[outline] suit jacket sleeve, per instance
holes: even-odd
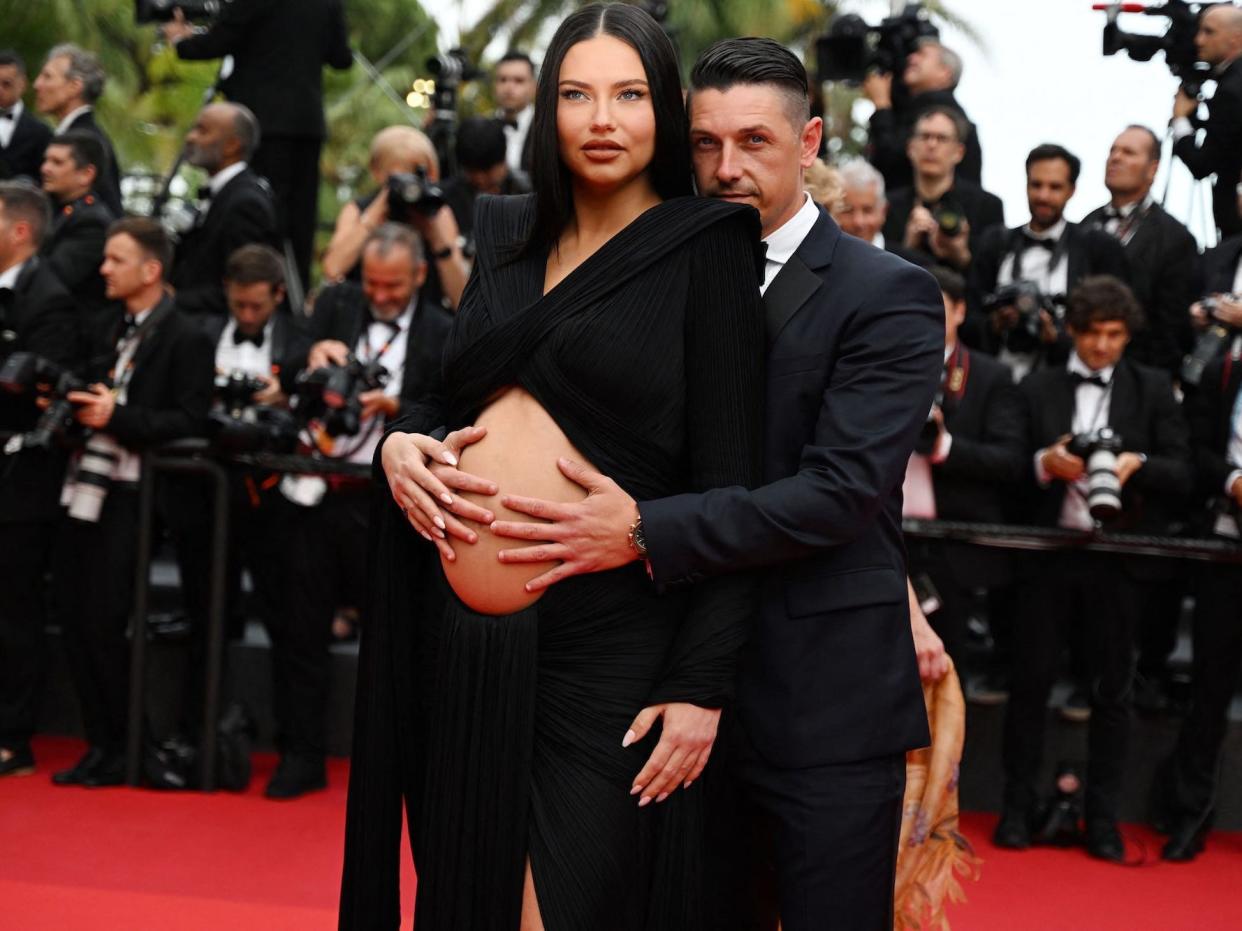
[[[276,5],[276,0],[244,0],[225,4],[218,18],[207,32],[185,38],[175,45],[176,55],[185,60],[206,60],[220,58],[233,53],[246,44],[249,32],[255,22],[267,16]]]
[[[78,316],[71,295],[58,289],[55,293],[40,302],[39,308],[27,326],[23,326],[21,345],[23,350],[42,356],[62,365],[73,365],[79,361],[79,353],[82,343],[79,338]]]
[[[1016,451],[1021,444],[1019,415],[1016,410],[1019,399],[1007,367],[989,388],[983,414],[983,431],[978,437],[954,434],[948,457],[935,467],[943,475],[996,483],[1018,482],[1024,476],[1023,459]]]
[[[353,58],[348,39],[348,33],[342,0],[329,0],[329,15],[324,39],[323,62],[336,70],[347,70],[352,66]]]
[[[98,275],[104,250],[106,235],[106,225],[99,223],[81,223],[68,237],[61,240],[46,257],[49,266],[65,286],[72,291],[78,288],[93,277]]]
[[[174,360],[169,369],[172,383],[167,387],[170,402],[166,407],[154,408],[138,403],[117,406],[105,430],[130,449],[143,448],[178,439],[203,435],[212,398],[214,373],[214,347],[209,337],[199,328],[190,326],[178,333],[166,350],[174,354]]]
[[[1195,135],[1188,135],[1175,142],[1173,149],[1196,178],[1201,179],[1213,173],[1223,164],[1234,164],[1242,147],[1242,89],[1242,81],[1235,80],[1229,83],[1221,83],[1209,104],[1209,115],[1204,127],[1206,131],[1202,144],[1197,144]],[[1221,179],[1221,183],[1232,185],[1238,181],[1237,177]],[[1239,66],[1235,64],[1231,70],[1236,70]]]
[[[1002,226],[994,226],[984,233],[974,256],[968,276],[967,315],[962,328],[961,339],[969,346],[994,354],[998,351],[999,343],[988,316],[983,309],[984,300],[996,290],[1008,230]]]
[[[1147,311],[1150,317],[1148,327],[1153,337],[1153,363],[1166,371],[1177,371],[1183,356],[1191,342],[1189,307],[1198,297],[1198,283],[1201,278],[1199,267],[1200,259],[1194,238],[1180,229],[1175,229],[1176,237],[1168,249],[1161,251],[1160,266],[1156,271]]]
[[[782,562],[854,540],[868,526],[901,483],[914,442],[925,421],[943,367],[943,302],[933,279],[920,269],[906,266],[873,289],[842,333],[812,437],[803,449],[797,473],[752,491],[736,486],[645,502],[640,506],[654,579],[663,584]]]
[[[1174,395],[1172,384],[1166,373],[1149,370],[1144,373],[1144,390],[1150,393],[1153,408],[1152,421],[1154,425],[1153,444],[1146,463],[1134,475],[1131,480],[1136,490],[1163,497],[1181,498],[1191,493],[1193,482],[1189,431],[1185,416]]]
[[[270,204],[253,192],[247,192],[247,196],[237,197],[228,207],[227,221],[221,227],[219,243],[202,242],[201,247],[209,247],[219,252],[221,268],[228,256],[243,246],[255,243],[274,245],[276,237],[274,226],[275,222]],[[188,314],[228,314],[228,309],[222,281],[178,289],[176,295],[177,306]]]

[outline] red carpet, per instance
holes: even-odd
[[[259,755],[252,789],[246,794],[159,793],[145,790],[54,788],[47,773],[74,762],[83,747],[76,741],[46,738],[35,745],[41,769],[35,776],[0,779],[0,832],[5,862],[0,874],[0,928],[16,931],[58,931],[79,926],[97,931],[315,931],[335,928],[347,766],[342,761],[332,764],[329,790],[287,803],[268,802],[260,793],[275,760]],[[1242,872],[1242,834],[1215,835],[1204,855],[1191,865],[1165,864],[1158,860],[1159,838],[1142,828],[1127,829],[1127,838],[1146,844],[1150,865],[1130,869],[1095,863],[1079,851],[1042,850],[1014,853],[994,849],[986,840],[994,818],[980,815],[965,818],[965,829],[984,861],[981,882],[966,885],[968,903],[949,909],[953,931],[1199,931],[1242,928],[1242,897],[1236,893]],[[413,889],[409,871],[404,886]]]

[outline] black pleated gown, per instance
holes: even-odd
[[[620,740],[641,707],[675,701],[720,708],[731,697],[735,654],[746,636],[755,606],[754,580],[740,576],[702,582],[689,591],[658,593],[640,564],[561,582],[525,611],[505,616],[482,616],[462,605],[445,582],[435,551],[407,526],[378,475],[371,554],[374,576],[362,639],[340,920],[342,929],[390,929],[399,926],[398,853],[402,802],[406,808],[418,877],[414,924],[418,931],[517,931],[527,858],[547,931],[685,931],[701,926],[702,788],[677,791],[664,803],[639,809],[629,787],[657,741],[658,732],[624,750]],[[420,432],[469,424],[498,391],[519,384],[540,402],[579,451],[637,500],[758,481],[760,469],[764,329],[758,295],[760,259],[757,215],[752,209],[696,198],[677,198],[652,207],[543,296],[546,256],[518,254],[533,215],[531,197],[482,199],[476,212],[479,255],[444,356],[442,390],[393,428]]]

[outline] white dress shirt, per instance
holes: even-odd
[[[248,162],[242,161],[233,164],[221,170],[209,178],[208,185],[212,195],[211,199],[206,200],[199,208],[198,217],[198,223],[201,224],[208,213],[215,198],[228,183],[248,168]]]
[[[533,105],[528,105],[515,118],[517,126],[513,127],[505,123],[504,130],[506,142],[506,161],[511,171],[522,171],[521,161],[523,151],[533,118]]]
[[[809,194],[804,194],[804,201],[797,213],[763,240],[767,247],[765,262],[764,279],[761,286],[761,294],[764,294],[775,277],[797,250],[819,218],[819,209]]]
[[[1013,283],[1018,280],[1027,280],[1036,282],[1045,296],[1063,295],[1068,291],[1067,275],[1068,259],[1062,249],[1055,265],[1051,264],[1055,253],[1040,247],[1033,247],[1028,244],[1022,251],[1022,263],[1019,276],[1015,267],[1016,257],[1013,252],[1004,257],[998,270],[997,285],[1001,286]],[[1015,352],[1003,347],[997,357],[1013,371],[1015,381],[1020,381],[1034,366],[1038,354],[1034,352]],[[1068,222],[1063,218],[1056,225],[1044,231],[1036,232],[1028,225],[1022,229],[1023,235],[1035,239],[1060,242]]]
[[[0,119],[0,148],[5,148],[9,147],[17,125],[23,113],[23,104],[21,100],[18,100],[11,109],[11,119]]]
[[[382,392],[389,397],[399,397],[404,379],[410,327],[414,316],[418,294],[396,320],[399,330],[395,335],[390,326],[376,322],[370,323],[360,336],[354,351],[358,359],[364,363],[378,359],[390,374]],[[346,438],[344,442],[351,445],[362,438],[361,444],[349,454],[348,461],[365,464],[371,463],[383,431],[382,417],[373,417],[363,421],[358,437]]]
[[[275,322],[274,315],[264,327],[262,346],[258,347],[248,341],[237,343],[234,338],[237,327],[235,320],[231,319],[225,325],[216,348],[216,368],[219,373],[226,374],[240,371],[252,376],[269,377],[272,373],[271,348]]]
[[[0,273],[0,289],[4,289],[13,290],[22,271],[26,263],[21,262]]]

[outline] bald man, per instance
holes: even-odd
[[[179,309],[192,314],[227,315],[227,305],[222,285],[227,258],[240,247],[257,242],[279,248],[275,208],[269,186],[247,164],[260,142],[258,123],[252,113],[241,104],[217,103],[203,107],[186,137],[185,152],[187,162],[206,171],[210,181],[201,189],[196,223],[178,241],[171,280]]]
[[[1202,179],[1215,172],[1216,180],[1213,186],[1213,214],[1222,238],[1242,232],[1242,221],[1237,204],[1236,187],[1242,168],[1242,64],[1242,8],[1227,4],[1210,7],[1202,14],[1195,40],[1200,60],[1212,66],[1217,91],[1207,105],[1208,115],[1205,121],[1197,116],[1198,102],[1180,89],[1175,97],[1172,125],[1175,142],[1173,151],[1187,166],[1196,178]],[[1197,128],[1206,129],[1202,144],[1196,141]]]

